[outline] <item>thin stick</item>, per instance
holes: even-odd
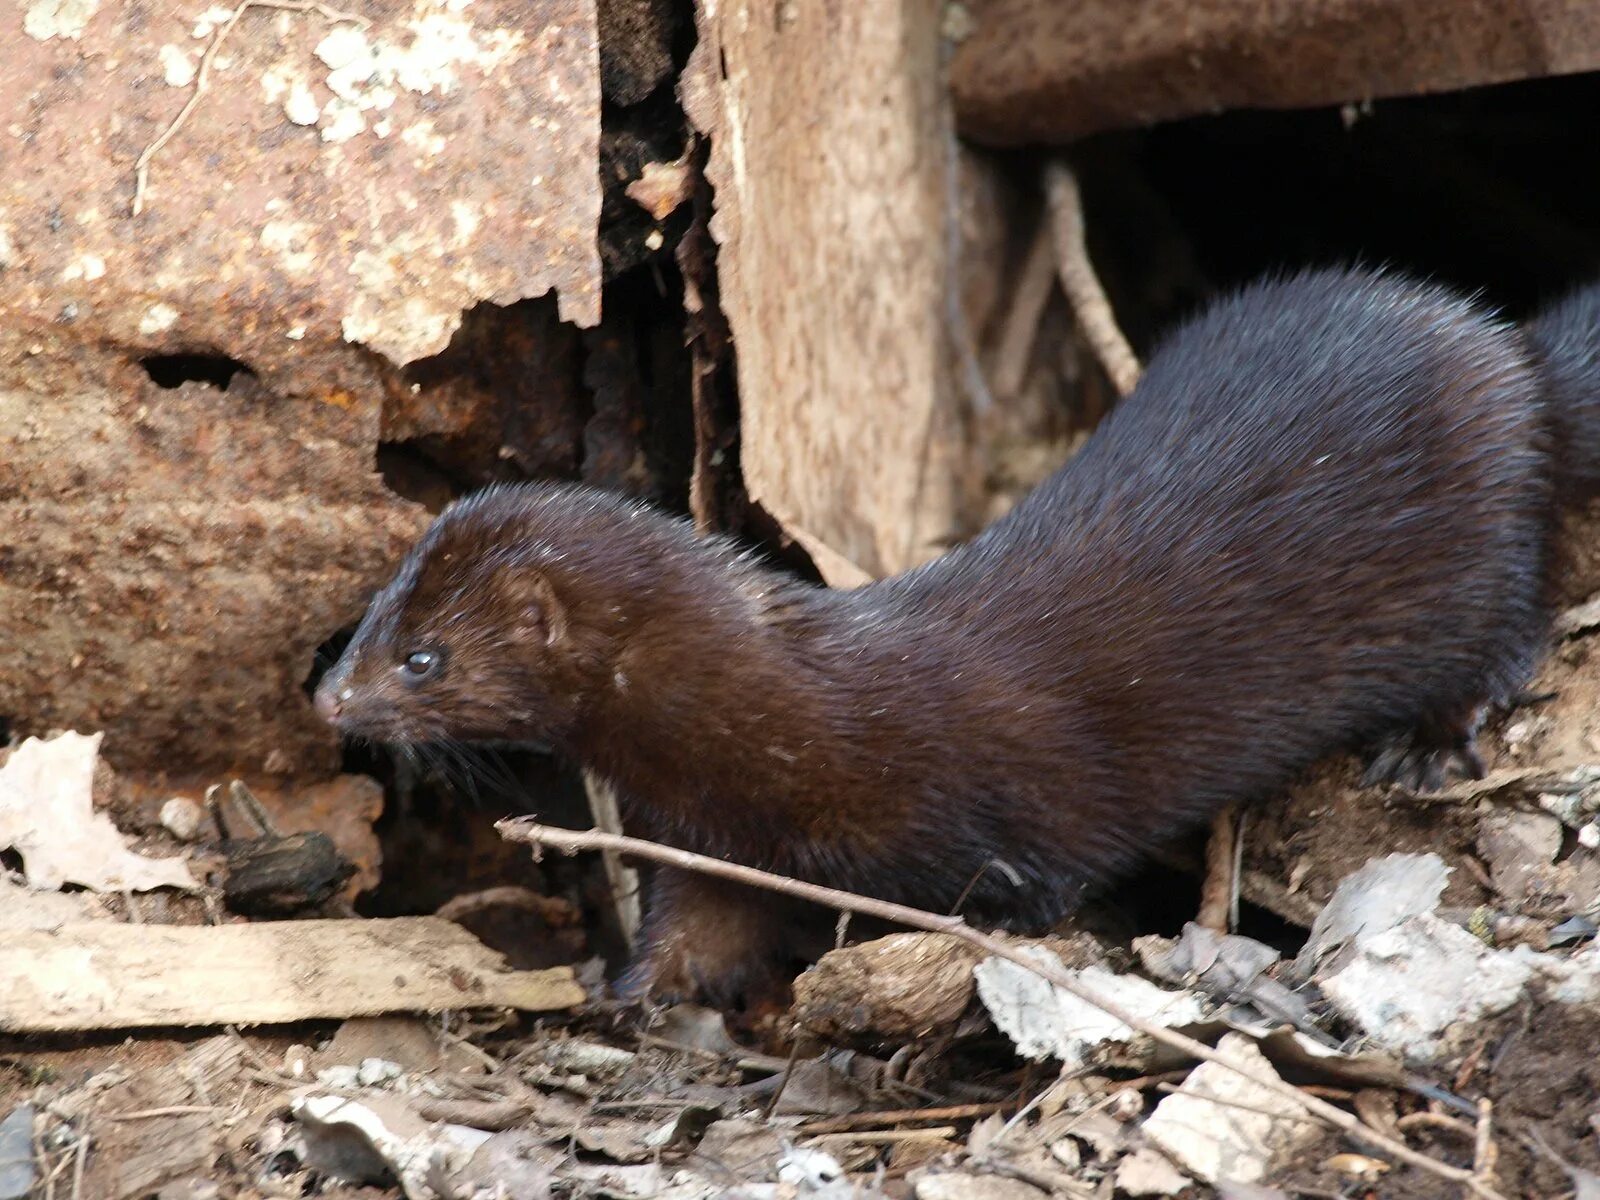
[[[145,148],[136,161],[132,215],[139,216],[143,210],[151,161],[185,124],[207,91],[211,69],[218,52],[244,13],[253,8],[267,8],[299,12],[315,12],[332,22],[349,21],[365,29],[370,23],[366,18],[332,8],[318,0],[242,0],[217,31],[201,57],[190,96],[182,108],[163,132]]]
[[[887,1126],[916,1121],[932,1121],[937,1122],[970,1119],[991,1115],[1013,1106],[1013,1101],[999,1101],[914,1109],[886,1110],[860,1113],[839,1117],[817,1119],[801,1124],[799,1132],[807,1136],[848,1132],[864,1127]]]
[[[1449,1116],[1443,1113],[1428,1111],[1420,1111],[1399,1117],[1396,1122],[1396,1128],[1403,1134],[1419,1128],[1427,1128],[1448,1131],[1470,1141],[1475,1139],[1476,1134],[1474,1126],[1460,1119]]]
[[[1199,926],[1224,934],[1229,933],[1235,873],[1234,868],[1238,810],[1232,804],[1214,814],[1206,850],[1205,872],[1198,911],[1195,920]]]
[[[954,1138],[958,1131],[955,1126],[946,1125],[929,1128],[894,1130],[871,1130],[847,1131],[814,1135],[813,1142],[847,1142],[888,1145],[919,1141],[942,1141]],[[813,1136],[802,1132],[802,1136]]]
[[[1236,817],[1232,853],[1229,907],[1228,911],[1230,928],[1235,930],[1239,928],[1242,887],[1243,864],[1246,830],[1249,819],[1249,810],[1232,805]]]
[[[1013,290],[1011,303],[1006,313],[997,343],[991,375],[993,393],[998,401],[1012,400],[1019,394],[1026,379],[1042,317],[1056,282],[1054,242],[1048,214],[1041,214],[1035,238],[1030,245]]]
[[[1108,298],[1092,266],[1087,249],[1080,192],[1074,174],[1064,163],[1054,162],[1045,167],[1046,196],[1052,213],[1057,262],[1061,283],[1082,332],[1120,396],[1125,396],[1133,390],[1141,375],[1140,363],[1115,320]]]
[[[716,527],[715,500],[715,482],[712,463],[716,448],[715,439],[716,430],[711,411],[710,382],[715,367],[698,339],[692,348],[690,368],[693,451],[690,481],[689,508],[696,533],[703,535],[713,532]]]
[[[1493,1102],[1489,1097],[1483,1097],[1478,1100],[1478,1118],[1476,1126],[1475,1147],[1473,1166],[1473,1176],[1485,1185],[1492,1186],[1494,1173],[1498,1158],[1498,1148],[1493,1137]]]
[[[786,1064],[778,1079],[773,1093],[763,1111],[762,1117],[763,1121],[770,1121],[775,1112],[788,1084],[799,1055],[800,1040],[797,1036],[794,1041]]]
[[[602,864],[617,926],[630,953],[636,946],[642,922],[641,883],[638,872],[625,864],[616,852],[602,852]],[[621,834],[623,828],[618,798],[612,785],[598,775],[585,771],[583,779],[591,816],[597,828],[605,832]]]
[[[80,1135],[76,1148],[72,1176],[72,1200],[82,1200],[82,1190],[85,1172],[87,1154],[90,1143],[90,1135],[86,1132]]]
[[[1470,1170],[1452,1167],[1367,1127],[1355,1116],[1274,1076],[1260,1075],[1255,1068],[1194,1039],[1153,1022],[1103,997],[1054,965],[1036,961],[1008,941],[973,928],[958,916],[944,916],[791,878],[632,837],[542,826],[533,817],[500,821],[496,827],[503,837],[535,848],[548,847],[566,854],[608,849],[686,870],[780,893],[830,908],[843,909],[911,928],[954,936],[991,955],[1014,963],[1151,1039],[1196,1059],[1214,1063],[1274,1093],[1292,1100],[1351,1138],[1438,1177],[1460,1184],[1484,1200],[1505,1200],[1496,1190],[1475,1178]]]
[[[218,1105],[175,1105],[106,1114],[109,1120],[121,1122],[173,1116],[211,1114],[222,1110]]]

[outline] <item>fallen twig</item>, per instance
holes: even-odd
[[[642,923],[639,873],[622,862],[619,854],[602,853],[602,864],[618,930],[630,952],[635,948]],[[597,828],[619,834],[622,830],[619,802],[615,791],[607,781],[589,772],[584,772],[583,779],[591,815]]]
[[[143,210],[144,198],[148,185],[150,163],[156,155],[182,128],[207,91],[210,73],[217,53],[244,13],[253,8],[264,8],[302,12],[315,12],[332,22],[348,21],[366,29],[370,23],[365,17],[332,8],[318,0],[242,0],[217,30],[201,57],[188,100],[164,131],[142,151],[135,163],[135,186],[132,204],[132,214],[137,217]]]
[[[87,1131],[80,1134],[76,1147],[72,1178],[72,1200],[81,1200],[88,1151],[91,1139]]]
[[[1474,1141],[1476,1136],[1475,1125],[1439,1112],[1427,1111],[1419,1111],[1399,1117],[1396,1122],[1396,1128],[1404,1134],[1422,1128],[1434,1129],[1453,1133],[1468,1141]]]
[[[894,1130],[870,1130],[846,1131],[816,1135],[804,1135],[816,1142],[849,1142],[888,1145],[919,1141],[942,1141],[954,1138],[958,1132],[955,1126],[946,1125],[937,1127]]]
[[[1000,1101],[913,1109],[886,1110],[863,1112],[837,1117],[815,1119],[801,1125],[799,1132],[808,1136],[849,1132],[855,1129],[894,1125],[917,1121],[932,1121],[937,1122],[978,1118],[993,1114],[1013,1106],[1010,1101]]]
[[[770,1120],[774,1114],[791,1077],[799,1055],[800,1042],[797,1037],[792,1046],[786,1064],[778,1079],[774,1091],[762,1113],[763,1120]]]
[[[1473,1171],[1474,1177],[1486,1185],[1492,1186],[1494,1173],[1498,1160],[1498,1147],[1493,1136],[1493,1101],[1486,1096],[1478,1100],[1478,1118],[1475,1129]]]
[[[1014,287],[1010,306],[1005,315],[998,340],[991,374],[993,395],[1002,402],[1012,400],[1020,393],[1027,376],[1042,317],[1056,281],[1054,245],[1048,213],[1040,216],[1038,231],[1028,250]]]
[[[1196,922],[1200,926],[1225,934],[1231,930],[1231,916],[1237,876],[1234,867],[1237,838],[1237,809],[1231,804],[1214,815],[1207,845],[1205,870]]]
[[[974,928],[958,916],[946,916],[806,882],[637,838],[594,831],[576,831],[540,825],[533,817],[499,821],[497,828],[503,837],[539,849],[548,847],[567,854],[609,849],[682,869],[780,893],[831,908],[847,910],[906,927],[950,935],[965,940],[987,954],[1014,963],[1153,1040],[1199,1060],[1213,1062],[1267,1090],[1290,1099],[1351,1138],[1438,1177],[1458,1184],[1486,1200],[1505,1200],[1498,1192],[1475,1177],[1471,1170],[1450,1166],[1365,1126],[1357,1117],[1276,1077],[1266,1076],[1197,1040],[1157,1024],[1105,998],[1058,967],[1034,959],[1003,938]]]
[[[1142,366],[1121,328],[1088,253],[1081,195],[1074,173],[1062,162],[1053,162],[1046,167],[1044,179],[1058,274],[1076,321],[1120,397],[1130,395],[1142,375]],[[1238,809],[1231,805],[1215,815],[1206,855],[1206,869],[1197,923],[1220,933],[1227,933],[1236,917],[1240,870]],[[1020,385],[1026,351],[1032,347],[1028,321],[1036,325],[1044,300],[1029,293],[1037,245],[1031,251],[1017,290],[1016,309],[1008,320],[997,372],[997,392],[1008,394],[1007,387]]]
[[[211,1114],[222,1110],[220,1106],[208,1104],[202,1105],[175,1105],[106,1114],[108,1120],[119,1122],[174,1116]]]
[[[1140,363],[1118,325],[1105,292],[1091,264],[1086,243],[1081,198],[1075,176],[1065,164],[1056,161],[1045,168],[1046,197],[1052,213],[1057,264],[1062,286],[1081,330],[1120,396],[1132,392],[1141,375]]]

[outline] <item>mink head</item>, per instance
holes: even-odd
[[[407,557],[394,579],[374,598],[344,653],[318,684],[314,706],[341,734],[393,743],[498,740],[562,746],[611,675],[617,642],[628,615],[614,598],[625,589],[637,551],[631,548],[633,506],[579,488],[531,486],[493,489],[448,507]]]

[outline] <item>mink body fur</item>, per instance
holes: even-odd
[[[849,591],[809,586],[759,565],[732,545],[630,501],[564,484],[497,487],[453,504],[414,549],[319,688],[317,707],[342,730],[380,740],[503,739],[542,741],[616,785],[631,832],[848,890],[1015,927],[1040,927],[1069,911],[1086,885],[1111,878],[1224,804],[1271,797],[1323,755],[1369,747],[1376,776],[1424,786],[1477,767],[1471,741],[1481,710],[1523,683],[1546,637],[1556,497],[1600,483],[1600,290],[1582,291],[1518,330],[1445,289],[1364,270],[1325,270],[1260,282],[1217,302],[1165,339],[1138,385],[1066,465],[982,534],[922,567]],[[735,886],[664,870],[657,879],[642,953],[627,980],[632,989],[727,996],[792,952],[813,953],[832,920]]]

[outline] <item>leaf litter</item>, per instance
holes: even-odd
[[[917,1197],[1175,1195],[1198,1186],[1245,1198],[1285,1195],[1304,1187],[1387,1186],[1416,1172],[1339,1139],[1286,1097],[1213,1064],[1196,1065],[1009,961],[950,953],[939,935],[909,934],[840,948],[802,980],[805,1005],[736,1031],[714,1010],[682,1005],[646,1021],[593,1004],[536,1018],[506,1010],[349,1019],[331,1030],[291,1026],[201,1038],[143,1035],[133,1058],[90,1043],[22,1057],[0,1051],[0,1182],[17,1194],[81,1172],[83,1196],[333,1194],[354,1186],[409,1200],[487,1200],[572,1194],[638,1197],[885,1195]],[[1551,847],[1551,801],[1507,801],[1505,788],[1469,799],[1482,806],[1486,870],[1507,910],[1536,911],[1548,937],[1497,944],[1492,930],[1446,902],[1453,868],[1434,853],[1372,857],[1335,886],[1297,953],[1189,924],[1177,938],[1142,937],[1124,949],[1080,934],[1030,943],[1027,951],[1146,1018],[1213,1043],[1257,1072],[1342,1098],[1366,1121],[1460,1170],[1472,1169],[1487,1144],[1502,1156],[1495,1195],[1536,1195],[1552,1177],[1583,1196],[1600,1164],[1582,1137],[1544,1148],[1530,1102],[1512,1095],[1497,1113],[1482,1081],[1508,1077],[1542,1025],[1600,1032],[1600,955],[1573,901],[1534,910],[1554,893],[1539,870],[1584,862]],[[0,821],[27,874],[0,892],[75,904],[94,895],[44,887],[201,889],[181,848],[169,859],[139,854],[92,801],[98,738],[67,735],[18,747],[0,770]],[[110,915],[70,906],[56,911],[61,924]],[[1581,799],[1567,817],[1569,831],[1593,818]],[[236,1183],[233,1193],[203,1190],[214,1175]],[[1515,1171],[1541,1182],[1519,1191]]]

